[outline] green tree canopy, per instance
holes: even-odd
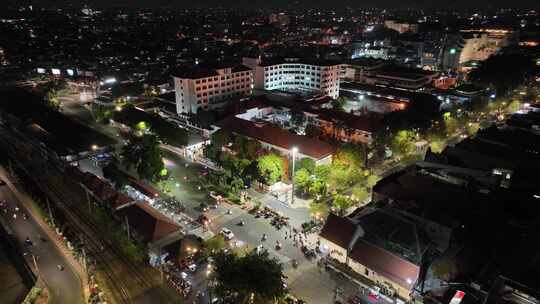
[[[321,180],[325,183],[327,182],[330,174],[331,169],[331,165],[320,165],[315,168],[315,172],[314,172],[316,177]]]
[[[411,154],[414,150],[414,144],[416,140],[415,132],[411,130],[402,130],[398,132],[397,133],[393,139],[392,144],[392,150],[399,153],[403,155]]]
[[[313,179],[309,186],[309,188],[308,190],[311,195],[316,197],[319,196],[323,196],[326,194],[327,190],[326,183],[322,180],[318,178],[314,178],[316,179]]]
[[[346,102],[346,98],[342,96],[341,96],[334,100],[332,100],[331,104],[333,109],[339,111],[345,111],[344,106],[345,108]]]
[[[226,243],[224,237],[221,235],[217,235],[203,242],[204,253],[207,255],[211,255],[225,248]]]
[[[261,156],[258,159],[258,168],[261,175],[268,183],[273,184],[280,180],[285,175],[285,170],[282,158],[279,155],[272,153]]]
[[[333,158],[333,163],[335,164],[342,165],[346,167],[350,167],[359,168],[363,167],[365,157],[364,148],[360,146],[352,144],[344,144],[338,148]]]
[[[303,193],[304,193],[308,192],[312,181],[311,175],[308,171],[307,169],[303,168],[295,172],[294,182],[297,189]]]
[[[364,186],[358,184],[353,187],[352,192],[354,199],[361,202],[366,200],[369,196],[369,192],[367,190]]]
[[[295,171],[297,171],[301,169],[305,169],[311,174],[313,174],[315,171],[316,164],[314,160],[309,158],[303,158],[295,162]]]
[[[215,291],[219,296],[236,295],[235,303],[247,303],[253,294],[254,302],[266,301],[268,302],[278,300],[285,296],[287,291],[284,283],[285,277],[283,273],[283,268],[280,262],[274,258],[270,258],[267,251],[259,252],[253,251],[242,257],[232,253],[220,252],[216,254],[214,263],[215,269],[214,275],[216,283]]]
[[[332,205],[333,209],[337,212],[338,215],[343,216],[347,210],[347,209],[351,208],[354,204],[352,200],[348,197],[343,195],[337,194],[333,197]]]
[[[124,157],[123,162],[128,169],[134,167],[141,178],[152,180],[156,180],[164,168],[161,151],[159,148],[159,142],[157,136],[150,134],[146,134],[141,137],[134,137],[131,142],[131,143],[123,147],[122,156]]]

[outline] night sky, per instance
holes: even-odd
[[[497,8],[501,7],[540,8],[540,0],[464,0],[413,0],[409,1],[397,0],[299,0],[295,1],[287,0],[199,0],[195,1],[177,0],[2,0],[3,4],[18,6],[32,3],[38,6],[54,6],[58,7],[70,5],[79,6],[86,4],[96,7],[117,6],[142,7],[158,7],[162,6],[183,7],[191,7],[195,6],[208,7],[222,6],[223,7],[236,7],[263,8],[267,7],[278,8],[304,7],[341,8],[346,6],[357,7],[376,7],[399,8],[436,8],[440,9],[469,8]]]

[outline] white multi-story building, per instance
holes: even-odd
[[[290,58],[275,60],[264,61],[259,58],[243,58],[243,64],[251,68],[254,74],[254,85],[255,89],[302,91],[320,93],[336,99],[339,95],[340,73],[340,64],[323,60],[311,62],[295,58]]]
[[[220,106],[235,98],[239,98],[251,95],[253,86],[253,75],[251,69],[242,65],[233,67],[217,68],[213,69],[207,68],[198,68],[190,70],[185,70],[173,75],[176,94],[176,105],[178,114],[184,114],[195,113],[201,108],[206,110]]]

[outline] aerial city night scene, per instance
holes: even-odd
[[[519,304],[540,304],[540,2],[536,0],[459,0],[453,1],[401,0],[1,0],[0,11],[0,304]]]

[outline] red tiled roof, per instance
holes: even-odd
[[[163,237],[180,229],[181,227],[144,202],[138,202],[135,204],[117,211],[121,217],[127,216],[129,224],[142,237],[144,242],[153,242]]]
[[[361,239],[358,239],[350,252],[349,257],[359,263],[405,288],[411,289],[419,276],[420,267],[412,263],[393,254],[388,251],[373,245]],[[406,282],[409,278],[410,283]]]
[[[347,218],[338,216],[333,214],[329,214],[324,226],[320,233],[320,237],[321,237],[347,250],[356,230],[356,226]]]
[[[330,155],[334,152],[334,147],[324,142],[304,136],[294,134],[271,124],[265,122],[263,123],[253,122],[232,116],[217,123],[220,127],[231,132],[262,141],[285,149],[290,150],[294,147],[298,148],[299,153],[306,155],[318,160],[326,157]]]
[[[112,203],[112,208],[116,210],[117,209],[130,203],[134,201],[132,198],[122,193],[118,192]]]
[[[104,180],[93,174],[85,171],[83,179],[83,183],[93,194],[96,197],[102,201],[108,200],[112,198],[116,195],[117,191],[110,185]]]

